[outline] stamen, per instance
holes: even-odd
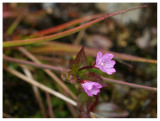
[[[102,66],[105,64],[102,62],[101,65]]]

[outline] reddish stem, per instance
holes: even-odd
[[[96,95],[96,99],[94,103],[92,104],[90,108],[90,112],[93,112],[94,109],[97,105],[99,101],[99,99],[98,95]]]
[[[81,68],[77,71],[80,71],[86,69],[95,68],[92,66],[85,66]]]

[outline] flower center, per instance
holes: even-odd
[[[104,60],[102,60],[101,66],[104,66]]]

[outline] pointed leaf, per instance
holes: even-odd
[[[84,51],[84,47],[83,46],[76,56],[75,61],[74,59],[71,63],[70,61],[70,67],[73,74],[78,73],[78,69],[82,67],[83,66],[87,66],[87,61],[86,56]]]

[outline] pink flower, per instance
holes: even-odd
[[[110,75],[115,72],[117,71],[113,68],[116,62],[114,60],[110,60],[113,58],[113,54],[105,53],[107,54],[102,55],[102,52],[99,51],[97,54],[96,63],[94,67],[96,67],[103,71],[104,72]]]
[[[102,88],[102,85],[96,82],[93,82],[91,81],[86,80],[81,84],[83,88],[88,95],[88,96],[92,96],[93,98],[93,95],[97,95],[100,91],[100,88]]]

